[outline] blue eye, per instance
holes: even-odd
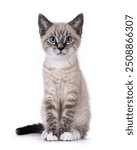
[[[70,36],[69,35],[66,39],[66,43],[71,43],[72,41],[72,37]]]
[[[56,42],[56,38],[53,36],[52,35],[49,39],[51,43],[55,43]]]

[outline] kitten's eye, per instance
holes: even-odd
[[[68,44],[72,42],[72,37],[70,36],[69,35],[66,39],[66,43],[68,43]]]
[[[53,36],[52,36],[49,38],[50,42],[55,44],[56,40],[57,39]]]

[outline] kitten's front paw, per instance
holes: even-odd
[[[70,132],[64,132],[62,135],[61,133],[60,140],[65,141],[70,141],[75,140],[73,138],[73,134]]]
[[[65,132],[61,134],[60,139],[60,140],[65,141],[72,141],[81,139],[81,137],[79,131],[75,129],[71,129],[71,131],[69,132]]]
[[[57,136],[52,133],[54,132],[50,132],[48,133],[45,129],[45,132],[44,130],[41,136],[41,137],[43,140],[52,141],[57,141],[58,139],[58,137]]]

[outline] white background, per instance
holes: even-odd
[[[112,1],[108,0],[67,0],[69,1],[61,0],[0,0],[0,149],[8,150],[9,149],[18,149],[22,150],[27,149],[62,149],[80,149],[78,150],[87,149],[98,150],[102,149],[109,150],[122,149],[126,150],[130,149],[133,150],[137,149],[137,145],[135,145],[135,137],[137,140],[137,114],[135,113],[137,108],[136,98],[136,79],[134,78],[134,136],[128,136],[124,130],[127,126],[126,117],[126,89],[124,85],[127,79],[127,76],[124,70],[125,44],[125,23],[125,15],[131,15],[134,19],[134,57],[137,57],[135,50],[137,49],[136,45],[137,29],[137,12],[135,0],[116,0]],[[86,79],[89,88],[92,117],[91,124],[91,128],[87,138],[83,140],[71,142],[45,142],[40,139],[40,135],[34,135],[16,136],[15,132],[15,128],[21,126],[33,123],[41,122],[40,109],[43,92],[42,65],[45,55],[42,49],[38,31],[38,25],[37,23],[38,13],[42,13],[52,21],[69,21],[83,11],[85,18],[82,42],[79,51],[79,56],[80,64]],[[135,64],[136,60],[134,58],[134,76],[135,78],[137,64]]]

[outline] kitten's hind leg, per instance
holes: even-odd
[[[89,129],[89,125],[87,124],[82,125],[78,126],[75,128],[80,134],[81,139],[84,139],[86,136]]]

